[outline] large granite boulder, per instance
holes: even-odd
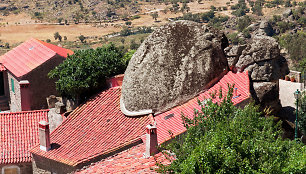
[[[228,45],[226,37],[221,33],[196,22],[186,21],[177,21],[165,25],[154,31],[141,45],[131,59],[125,73],[122,87],[121,106],[121,110],[127,115],[133,116],[151,113],[156,113],[164,111],[178,104],[185,102],[194,97],[202,91],[206,89],[216,81],[227,71],[228,67],[227,60],[224,54],[223,49]]]
[[[277,42],[274,38],[267,36],[255,36],[249,44],[245,45],[240,45],[225,49],[228,59],[235,57],[234,64],[231,64],[239,71],[243,71],[248,70],[251,75],[251,79],[254,81],[274,81],[279,79],[285,75],[289,73],[289,71],[286,59],[280,55],[280,51],[279,46]],[[238,52],[235,54],[230,54],[233,52]],[[234,51],[238,49],[240,51]]]
[[[281,56],[279,46],[277,42],[274,38],[267,36],[255,36],[248,44],[244,45],[240,45],[229,47],[225,49],[225,53],[229,62],[229,64],[233,70],[242,72],[243,71],[248,71],[251,83],[251,93],[253,98],[255,99],[256,103],[260,105],[262,109],[269,107],[273,109],[273,113],[277,113],[281,107],[279,99],[279,94],[278,79],[279,79],[289,73],[289,70],[287,62],[285,58]]]

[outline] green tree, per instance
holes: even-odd
[[[252,20],[248,15],[246,15],[238,19],[237,23],[237,27],[238,31],[242,32],[240,31],[242,31],[251,24]]]
[[[55,32],[54,34],[54,38],[55,40],[59,39],[60,35],[59,32]]]
[[[123,36],[128,36],[132,34],[132,31],[127,27],[122,27],[124,28],[120,31],[120,35]]]
[[[248,105],[243,109],[236,108],[231,102],[232,96],[232,87],[229,94],[222,99],[222,95],[217,92],[215,96],[221,98],[222,102],[213,104],[212,100],[206,100],[205,105],[200,102],[201,110],[194,110],[194,119],[189,119],[188,116],[182,116],[184,121],[184,125],[187,129],[186,134],[182,135],[177,141],[173,141],[169,144],[161,147],[169,151],[164,152],[165,156],[170,156],[175,153],[175,157],[170,165],[166,165],[158,164],[160,173],[305,173],[306,169],[306,149],[303,144],[288,140],[282,140],[280,122],[275,124],[272,117],[264,118],[258,110],[258,107],[254,107],[252,104]]]
[[[61,24],[63,20],[63,18],[58,18],[57,21],[60,25]]]
[[[306,60],[306,32],[304,32],[300,31],[292,35],[290,34],[286,34],[279,37],[279,40],[280,46],[287,49],[290,56],[290,58],[293,62],[297,64],[301,62],[299,61],[304,61],[305,58]],[[299,69],[304,70],[306,70],[306,66],[300,64]]]
[[[129,26],[130,25],[133,23],[130,21],[126,21],[125,24]]]
[[[48,73],[49,78],[56,79],[56,89],[60,92],[62,96],[66,96],[78,99],[78,98],[83,99],[91,95],[96,91],[101,89],[105,83],[105,78],[118,74],[123,73],[126,67],[126,62],[122,60],[123,52],[113,44],[109,44],[100,48],[94,49],[81,50],[75,51],[74,55],[69,55],[67,59],[63,63],[56,67]]]
[[[134,39],[132,39],[130,43],[130,49],[134,50],[138,49],[138,48],[140,45],[136,43]]]
[[[130,50],[124,54],[123,59],[124,64],[127,66],[134,53],[136,52],[136,50],[132,50],[134,49]]]
[[[156,21],[157,21],[158,16],[158,12],[153,12],[155,13],[151,13],[152,18]]]
[[[62,36],[60,35],[59,34],[58,39],[61,43],[62,39]]]
[[[83,43],[84,43],[86,38],[85,37],[84,35],[80,35],[79,38],[79,40]]]
[[[5,43],[5,46],[3,46],[7,49],[11,48],[10,47],[9,43]]]

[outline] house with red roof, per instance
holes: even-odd
[[[24,174],[32,173],[32,159],[31,154],[28,150],[38,143],[39,143],[38,130],[38,121],[48,121],[48,110],[37,110],[35,111],[12,112],[8,113],[0,113],[0,173],[3,174]]]
[[[33,158],[33,170],[41,172],[67,173],[77,171],[77,173],[153,173],[150,168],[154,168],[156,160],[165,164],[170,163],[162,154],[157,152],[156,145],[164,143],[174,137],[182,134],[186,131],[181,116],[183,114],[192,118],[195,109],[199,110],[198,101],[203,102],[207,99],[211,98],[209,94],[217,92],[222,88],[223,96],[228,92],[228,84],[235,84],[234,95],[232,100],[235,105],[245,105],[251,97],[250,92],[250,82],[247,72],[237,73],[228,72],[219,82],[201,94],[182,105],[177,106],[165,112],[154,115],[150,114],[136,117],[130,117],[123,114],[120,109],[121,86],[113,87],[100,93],[73,111],[66,120],[49,135],[43,137],[43,144],[34,146],[31,150]],[[219,102],[222,100],[217,97],[212,102]],[[152,153],[157,153],[153,158]]]
[[[56,94],[55,81],[48,78],[47,74],[56,66],[63,62],[68,55],[72,55],[73,51],[41,41],[37,39],[30,39],[25,42],[5,54],[0,57],[0,109],[5,110],[9,109],[14,112],[47,108],[46,98],[52,94]]]

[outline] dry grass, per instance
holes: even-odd
[[[7,42],[11,45],[22,42],[30,38],[35,38],[43,40],[50,39],[54,41],[53,35],[55,32],[59,32],[61,36],[67,36],[68,41],[78,41],[78,36],[83,35],[87,37],[94,37],[98,38],[111,33],[120,31],[124,25],[125,21],[118,21],[111,24],[107,24],[107,27],[97,27],[92,25],[78,24],[65,25],[51,24],[37,24],[35,20],[31,19],[31,16],[24,13],[20,14],[6,16],[1,18],[0,24],[0,38],[3,43]],[[168,18],[182,16],[182,12],[175,13],[171,13],[169,10],[166,14],[162,10],[171,8],[171,4],[167,5],[163,4],[154,4],[146,2],[139,2],[142,10],[141,11],[140,18],[132,21],[132,27],[143,26],[159,26],[168,23]],[[227,6],[228,10],[231,8],[225,4],[230,1],[230,5],[236,4],[239,0],[231,0],[233,1],[225,0],[204,0],[200,5],[197,1],[188,3],[188,5],[190,8],[190,12],[195,13],[200,13],[205,12],[209,10],[211,5],[217,7],[223,7]],[[275,14],[280,14],[283,10],[276,8],[266,9],[266,7],[263,11],[266,18]],[[154,21],[150,14],[150,12],[158,11],[159,15],[158,22]],[[217,12],[226,15],[231,16],[231,10]],[[304,1],[302,0],[297,0],[297,2]],[[113,25],[117,25],[116,27]]]

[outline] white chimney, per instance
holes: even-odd
[[[146,127],[146,150],[144,154],[145,157],[147,158],[151,156],[152,155],[156,154],[158,152],[157,145],[158,147],[157,134],[157,127],[155,125],[151,125],[151,124]]]
[[[39,124],[39,135],[40,145],[40,149],[44,151],[47,151],[51,149],[50,140],[50,136],[49,123],[45,121],[40,121]]]

